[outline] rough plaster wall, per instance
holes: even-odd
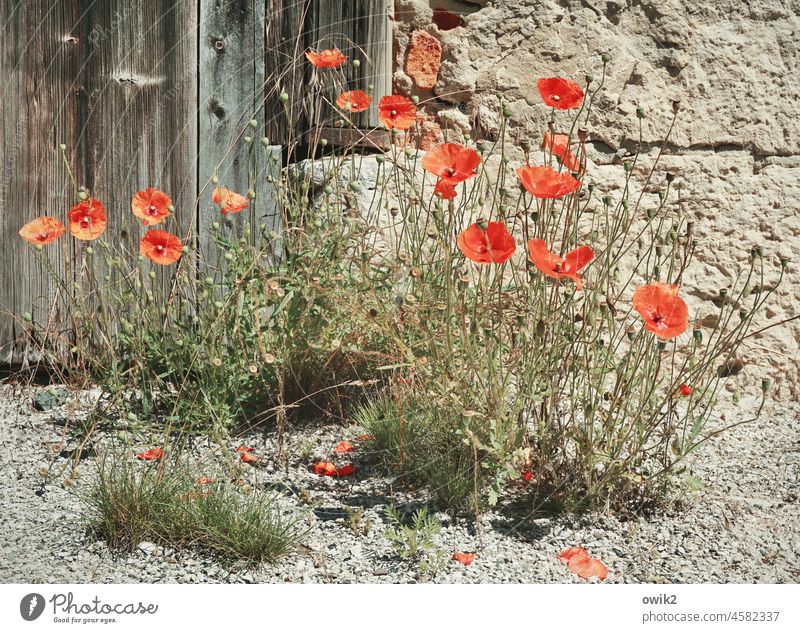
[[[395,91],[420,96],[429,115],[444,111],[474,139],[491,136],[496,129],[496,92],[501,91],[509,102],[521,138],[541,139],[549,113],[534,87],[537,77],[563,75],[583,82],[587,72],[599,79],[601,51],[612,55],[604,87],[589,122],[589,176],[600,188],[613,194],[622,178],[621,161],[638,140],[637,107],[644,108],[645,167],[654,156],[672,115],[672,100],[680,100],[681,111],[653,189],[663,186],[663,172],[672,171],[681,183],[684,208],[694,222],[700,246],[689,275],[684,280],[684,291],[695,319],[706,320],[718,310],[712,300],[749,261],[750,246],[762,244],[769,270],[778,271],[778,255],[794,260],[760,324],[778,321],[800,313],[800,54],[800,0],[505,0],[466,2],[455,0],[395,0]],[[800,321],[753,338],[742,356],[747,364],[743,379],[751,383],[766,375],[783,382],[782,393],[788,395],[800,372]],[[440,39],[443,51],[438,81],[433,90],[420,90],[404,71],[411,32],[422,29]],[[461,27],[449,19],[442,30],[434,22],[435,8],[460,16]]]

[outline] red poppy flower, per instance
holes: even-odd
[[[417,114],[416,107],[410,99],[400,95],[389,95],[381,98],[379,102],[379,117],[384,126],[390,130],[394,128],[400,130],[407,130],[415,123]]]
[[[470,566],[476,557],[476,553],[465,553],[459,552],[453,554],[452,559],[463,564],[465,566]]]
[[[352,91],[343,93],[336,99],[336,104],[340,109],[355,113],[364,112],[370,105],[373,99],[362,90],[354,90]]]
[[[103,205],[99,200],[92,198],[88,198],[73,207],[68,213],[70,224],[69,228],[72,235],[76,238],[82,240],[93,240],[99,237],[105,230],[107,223],[107,219]]]
[[[557,158],[564,168],[572,172],[582,172],[580,161],[569,149],[569,136],[564,134],[552,134],[548,132],[544,137],[543,147],[550,150]]]
[[[661,283],[654,283],[637,288],[632,299],[633,307],[637,310],[644,320],[644,328],[665,340],[676,337],[688,328],[688,309],[684,301],[678,295],[679,289],[676,285]]]
[[[317,52],[310,50],[305,52],[305,55],[310,62],[317,68],[334,68],[339,66],[347,60],[347,57],[342,52],[335,48],[333,49],[328,49]]]
[[[576,83],[568,79],[558,78],[542,78],[537,81],[537,87],[545,104],[556,109],[565,110],[579,107],[584,97],[584,93],[581,87]]]
[[[691,395],[693,391],[692,387],[689,386],[685,384],[681,384],[679,388],[679,391],[680,395],[685,396],[687,397]]]
[[[336,465],[332,462],[319,461],[314,465],[313,469],[314,473],[321,475],[334,476],[336,473]]]
[[[608,573],[608,569],[600,560],[592,558],[584,548],[580,547],[571,547],[561,552],[558,556],[559,561],[567,564],[568,569],[582,578],[589,579],[596,576],[599,580],[606,580]]]
[[[482,229],[477,223],[470,226],[458,235],[457,242],[458,247],[467,258],[478,263],[502,263],[510,259],[515,251],[516,245],[514,239],[509,233],[502,222],[488,222],[486,230]]]
[[[202,476],[198,478],[197,477],[196,483],[199,485],[209,485],[213,483],[213,481],[210,477],[206,476]]]
[[[136,455],[137,458],[142,460],[149,461],[153,461],[161,459],[163,456],[163,450],[160,448],[150,448]]]
[[[587,246],[581,246],[569,252],[562,258],[547,250],[545,242],[539,238],[528,241],[529,257],[539,271],[547,276],[556,279],[570,278],[575,282],[577,290],[581,290],[583,286],[583,279],[578,275],[578,271],[588,264],[594,255],[593,250]]]
[[[212,199],[214,203],[220,205],[222,215],[239,212],[247,208],[249,204],[247,198],[224,187],[216,187],[212,193]]]
[[[532,480],[533,476],[532,472],[528,470],[522,472],[522,477],[524,481],[529,482]]]
[[[134,196],[131,203],[132,210],[135,216],[141,219],[145,226],[152,226],[160,223],[171,214],[168,207],[173,204],[171,198],[164,192],[154,188],[148,188],[138,192]]]
[[[345,453],[353,452],[356,448],[348,441],[342,441],[335,447],[333,452],[338,454]]]
[[[170,265],[176,262],[181,256],[183,247],[179,238],[165,231],[157,229],[153,229],[146,232],[144,236],[140,241],[140,253],[155,263],[163,265]]]
[[[235,449],[237,453],[241,454],[246,453],[254,452],[255,450],[254,448],[246,445],[241,445]]]
[[[476,169],[480,164],[481,160],[479,155],[473,150],[454,143],[447,143],[438,146],[427,152],[421,162],[422,168],[438,177],[443,181],[453,184],[464,181],[477,175]]]
[[[27,241],[33,244],[39,244],[43,245],[52,243],[65,233],[65,227],[62,222],[55,218],[46,216],[42,216],[24,225],[19,231],[19,235]]]
[[[571,194],[581,186],[581,181],[564,172],[560,173],[551,167],[527,165],[517,170],[518,176],[525,189],[533,196],[546,199],[559,198]]]
[[[241,461],[247,464],[258,464],[260,460],[251,452],[241,452],[240,457]]]
[[[336,476],[341,477],[352,475],[356,472],[356,467],[352,464],[346,464],[336,469],[335,474]]]
[[[433,195],[437,195],[446,200],[453,200],[457,195],[455,185],[451,182],[443,179],[439,179],[434,189]]]

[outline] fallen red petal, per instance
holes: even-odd
[[[255,449],[251,447],[244,445],[240,445],[236,450],[236,452],[240,454],[250,453],[255,451]]]
[[[152,461],[160,459],[163,457],[163,450],[160,448],[151,448],[136,455],[137,458],[148,461]]]
[[[601,581],[606,579],[608,575],[608,568],[599,560],[591,557],[585,549],[581,547],[571,547],[561,552],[558,556],[558,560],[567,564],[568,569],[582,578],[588,580],[596,576]]]
[[[459,553],[454,553],[452,559],[463,564],[463,565],[468,566],[473,562],[476,557],[476,553],[467,553],[457,552]]]
[[[335,447],[333,452],[338,454],[351,452],[355,450],[355,447],[350,442],[345,440],[346,441],[342,441]]]
[[[348,476],[353,474],[356,472],[356,468],[351,464],[347,464],[340,467],[335,470],[335,475],[339,477]]]

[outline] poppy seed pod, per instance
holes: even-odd
[[[612,198],[609,196],[603,196],[602,201],[605,206],[610,206],[612,203]]]
[[[784,257],[781,257],[780,260],[780,264],[782,269],[786,269],[788,265],[789,261],[789,259]]]
[[[260,139],[262,146],[267,147],[269,144],[269,138],[265,136]]]
[[[252,141],[253,140],[251,136],[245,136],[244,135],[243,140],[245,143],[246,144],[250,144]]]
[[[78,198],[83,201],[83,200],[87,200],[88,196],[86,192],[82,190],[78,192]]]
[[[59,145],[59,147],[62,152],[66,151],[67,147],[66,145],[62,143],[62,144]]]
[[[420,100],[419,97],[420,96],[415,95],[411,97],[411,101],[416,105],[418,105]]]
[[[258,121],[255,119],[251,119],[249,122],[249,126],[254,129],[258,126]]]
[[[285,103],[288,102],[289,98],[289,95],[285,92],[281,92],[280,97],[279,95],[280,101],[281,101]]]
[[[531,148],[531,144],[529,140],[522,140],[520,144],[521,149],[526,152],[529,152]]]
[[[476,224],[484,231],[486,231],[488,227],[488,221],[484,218],[481,217],[476,220]]]
[[[603,64],[607,64],[611,60],[611,56],[609,54],[605,53],[604,52],[601,56],[601,60]]]
[[[702,342],[702,331],[699,329],[694,329],[692,333],[694,339],[698,344]]]
[[[679,111],[681,104],[680,100],[673,100],[672,103],[672,108],[674,113],[676,113]]]
[[[771,380],[769,379],[762,379],[761,384],[761,386],[762,392],[766,392],[769,388],[771,384]]]
[[[360,60],[356,59],[354,59],[351,63],[354,69],[355,68],[359,68],[360,66]]]
[[[668,172],[665,177],[667,183],[671,183],[674,181],[675,177],[674,173]]]
[[[747,311],[742,309],[743,310],[739,310],[738,315],[740,319],[740,320],[744,321],[747,317],[748,316],[748,312]]]
[[[328,140],[324,138],[323,138],[321,139],[320,140],[320,146],[325,147],[328,145]]]
[[[593,75],[589,74],[588,74],[586,75],[585,76],[585,80],[587,84],[587,85],[592,83],[594,79]]]
[[[638,107],[637,106],[636,111],[637,118],[642,119],[645,117],[645,113],[643,108],[642,107]]]

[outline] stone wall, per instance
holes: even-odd
[[[800,2],[789,0],[485,0],[395,0],[395,92],[420,96],[430,140],[442,139],[441,129],[455,126],[475,139],[493,137],[498,128],[496,92],[502,92],[512,111],[512,133],[536,142],[545,130],[549,111],[542,103],[534,84],[539,77],[562,75],[583,83],[586,73],[600,80],[601,52],[610,55],[604,87],[593,108],[588,127],[588,178],[612,194],[622,179],[621,161],[634,148],[638,138],[637,106],[645,109],[643,166],[654,158],[672,117],[672,101],[680,100],[680,113],[654,183],[662,187],[665,172],[673,172],[682,186],[681,201],[694,224],[700,244],[690,275],[684,279],[684,293],[697,320],[712,318],[719,289],[730,285],[738,273],[749,265],[751,246],[762,245],[771,283],[775,281],[781,255],[791,260],[780,290],[761,319],[762,325],[800,314],[800,74],[798,70],[800,37]],[[753,337],[743,353],[745,383],[767,375],[781,385],[780,393],[796,397],[800,365],[800,320]]]

